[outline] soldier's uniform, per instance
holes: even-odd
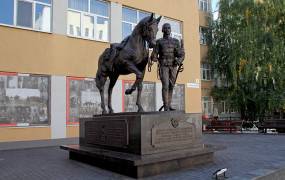
[[[173,91],[175,85],[177,69],[177,65],[183,61],[184,57],[184,52],[180,46],[180,44],[179,40],[171,37],[167,37],[169,38],[161,38],[157,40],[156,45],[151,56],[152,60],[156,61],[157,59],[159,63],[159,74],[162,84],[162,96],[164,105],[164,109],[167,110],[172,109],[171,107],[171,103]]]

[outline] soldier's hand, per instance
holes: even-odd
[[[182,63],[180,58],[176,59],[174,63],[176,64],[174,65],[178,65],[177,66],[181,64]]]
[[[184,49],[184,41],[185,40],[181,39],[180,44],[182,49]]]
[[[159,60],[156,58],[151,57],[151,61],[156,62]]]
[[[155,53],[152,53],[150,59],[152,60],[150,61],[157,62],[158,60],[158,58],[153,54]]]

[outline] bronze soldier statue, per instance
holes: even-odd
[[[163,36],[164,37],[157,40],[156,45],[152,53],[151,57],[151,61],[156,62],[158,61],[158,64],[159,76],[161,80],[162,84],[162,95],[164,111],[171,111],[175,110],[175,109],[171,107],[172,96],[174,87],[176,82],[177,76],[179,69],[177,69],[177,66],[181,65],[184,59],[185,55],[184,49],[182,46],[183,42],[181,40],[181,46],[179,40],[170,36],[171,34],[171,27],[169,23],[165,23],[162,27]]]

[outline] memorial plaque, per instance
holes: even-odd
[[[107,121],[87,121],[85,124],[86,130],[85,128],[85,133],[86,143],[92,145],[100,145],[118,147],[126,147],[128,144],[128,125],[126,121],[127,120],[112,120],[112,123],[111,123]]]
[[[183,125],[180,125],[176,127],[173,127],[173,123],[171,127],[156,127],[152,128],[151,133],[152,131],[152,146],[156,147],[167,146],[172,146],[176,144],[182,144],[193,143],[193,139],[195,138],[195,129],[194,131],[195,126],[193,124],[189,123],[183,123]]]

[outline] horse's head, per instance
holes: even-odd
[[[138,26],[140,26],[141,32],[143,39],[147,41],[149,45],[150,48],[153,48],[155,46],[156,42],[156,37],[158,30],[158,25],[161,19],[161,16],[158,18],[157,19],[155,18],[153,13],[152,12],[151,16],[146,17],[139,22]]]

